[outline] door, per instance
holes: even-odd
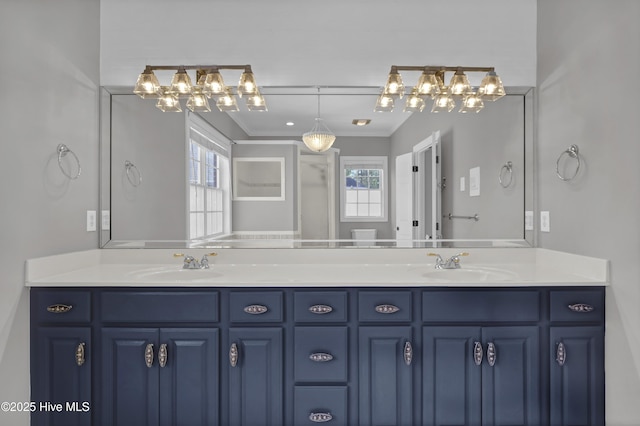
[[[551,426],[601,426],[605,425],[604,412],[604,331],[602,327],[594,326],[583,326],[579,327],[551,327],[550,334],[551,363],[550,370],[550,398]]]
[[[396,157],[395,170],[395,205],[396,227],[396,235],[397,245],[401,247],[411,247],[413,238],[413,174],[412,170],[413,154],[407,153]]]
[[[89,327],[38,327],[36,330],[34,354],[32,360],[34,370],[32,376],[32,396],[31,400],[38,404],[42,402],[50,402],[54,404],[62,404],[64,408],[61,412],[48,412],[39,408],[32,412],[32,425],[63,426],[88,426],[92,425],[91,416],[91,360],[92,356],[91,331]],[[79,403],[68,407],[67,403]]]
[[[331,158],[326,155],[300,155],[300,173],[301,189],[300,193],[301,235],[302,239],[330,240],[335,238],[335,192],[334,176],[335,172]]]
[[[227,362],[229,366],[229,399],[230,403],[229,424],[235,426],[267,426],[283,424],[283,337],[281,328],[259,328],[230,328],[229,333],[229,358]]]
[[[210,426],[219,424],[219,395],[218,384],[220,380],[218,368],[219,362],[219,330],[212,328],[184,328],[166,329],[160,329],[159,350],[158,354],[163,353],[165,357],[163,361],[157,360],[160,373],[160,426],[186,425],[193,426]],[[161,349],[162,345],[166,345],[166,349]]]
[[[441,172],[441,144],[440,131],[435,131],[427,138],[413,147],[413,165],[418,167],[415,176],[413,197],[414,201],[414,215],[419,224],[415,229],[414,238],[419,240],[428,239],[438,239],[442,238],[441,222],[442,218],[441,207],[441,194],[443,187]]]
[[[412,330],[410,326],[374,326],[359,328],[359,408],[360,426],[409,426],[413,424],[413,386],[412,379],[413,371]]]

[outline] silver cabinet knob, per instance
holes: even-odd
[[[245,313],[253,315],[258,315],[266,313],[268,311],[268,307],[263,305],[255,304],[251,305],[248,305],[243,309]]]
[[[322,423],[331,421],[334,417],[328,412],[313,412],[309,414],[309,419],[311,422],[318,423]]]
[[[318,353],[313,353],[309,355],[309,359],[312,361],[317,362],[328,362],[333,360],[334,358],[332,354],[323,352],[316,352]]]
[[[78,366],[82,366],[85,362],[85,344],[86,343],[82,342],[77,346],[75,353],[75,357],[76,363]]]
[[[232,343],[229,350],[229,360],[231,367],[236,367],[239,359],[239,353],[238,346],[236,343]]]
[[[406,341],[403,350],[403,355],[404,361],[407,366],[410,366],[412,362],[413,356],[413,349],[411,343],[408,341]]]
[[[567,357],[567,353],[565,345],[561,342],[557,344],[556,351],[556,361],[561,367],[565,364]]]
[[[145,358],[145,363],[148,368],[151,368],[153,364],[154,358],[154,354],[153,349],[154,345],[152,344],[148,344],[145,349],[144,360]]]
[[[164,368],[166,366],[168,359],[168,357],[167,344],[161,344],[158,353],[158,360],[160,367]]]
[[[487,359],[488,363],[492,368],[495,364],[497,359],[497,354],[495,344],[492,342],[490,342],[487,347]]]
[[[477,341],[474,344],[473,354],[474,362],[476,366],[480,366],[482,362],[484,355],[484,351],[481,343]]]
[[[392,314],[397,312],[401,309],[400,308],[394,305],[390,304],[380,304],[382,305],[378,305],[375,307],[375,311],[382,314]]]
[[[322,315],[323,314],[327,314],[333,311],[333,309],[331,306],[322,304],[318,304],[309,307],[309,311],[314,314]]]

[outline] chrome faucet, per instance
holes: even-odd
[[[209,269],[209,261],[208,256],[216,256],[218,253],[210,253],[204,254],[201,260],[199,261],[191,255],[187,255],[180,253],[176,253],[173,257],[184,257],[183,269]]]
[[[457,269],[461,268],[460,261],[460,257],[470,255],[466,252],[462,252],[455,255],[445,260],[439,254],[435,253],[428,253],[428,256],[436,256],[435,269]]]

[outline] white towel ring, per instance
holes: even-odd
[[[500,185],[504,188],[506,188],[510,186],[513,180],[513,165],[511,161],[507,161],[502,167],[500,170],[499,175],[499,181]],[[508,182],[506,182],[506,179],[508,175]]]
[[[77,179],[80,175],[82,170],[81,167],[80,162],[76,154],[72,151],[64,144],[59,144],[57,148],[58,158],[58,164],[60,169],[65,176],[73,180]],[[62,160],[67,154],[71,154],[75,160],[77,167],[77,172],[74,176],[69,172],[66,171],[62,164]]]
[[[566,181],[570,181],[574,179],[577,175],[580,169],[581,163],[579,153],[579,149],[577,145],[573,144],[569,148],[561,153],[557,160],[556,165],[556,173],[559,179]],[[560,173],[560,162],[562,158],[563,158],[565,154],[570,158],[577,159],[577,165],[573,174],[569,177],[564,175]]]
[[[136,187],[140,185],[142,181],[142,177],[140,172],[138,168],[131,162],[125,159],[125,166],[127,179],[128,179],[132,186]],[[135,172],[131,171],[135,169]],[[135,177],[137,174],[137,178]]]

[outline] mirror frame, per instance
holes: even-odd
[[[110,87],[100,86],[100,112],[99,131],[100,135],[99,164],[99,207],[101,213],[99,223],[99,248],[263,248],[333,248],[346,247],[353,248],[352,240],[308,240],[293,241],[294,245],[270,244],[261,245],[236,243],[232,244],[229,240],[214,241],[210,244],[192,243],[188,240],[176,241],[131,241],[115,242],[111,240],[110,220],[111,196],[111,99],[112,95],[131,94],[132,87]],[[507,89],[508,94],[524,96],[524,210],[535,213],[537,205],[536,189],[535,156],[535,87],[511,87]],[[537,236],[534,229],[523,229],[523,238],[506,240],[498,239],[453,239],[413,240],[413,248],[455,247],[460,248],[485,247],[537,247]],[[369,246],[369,248],[396,247],[395,240],[378,240],[375,247]]]

